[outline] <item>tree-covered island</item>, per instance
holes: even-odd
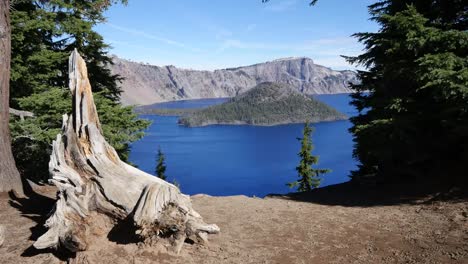
[[[187,113],[180,118],[179,122],[183,125],[191,127],[204,126],[218,124],[228,124],[237,125],[241,124],[258,125],[274,125],[292,123],[304,123],[308,121],[312,123],[326,121],[345,120],[347,117],[333,108],[317,100],[304,95],[292,87],[286,84],[266,82],[258,85],[247,92],[233,98],[227,102],[222,104]]]

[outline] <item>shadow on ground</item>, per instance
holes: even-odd
[[[118,221],[116,225],[110,230],[107,237],[109,240],[118,244],[132,244],[137,243],[142,241],[136,233],[136,229],[133,223],[133,221],[131,217],[130,216],[126,218],[126,219]]]
[[[32,244],[20,255],[24,257],[33,257],[39,254],[50,253],[61,260],[66,261],[75,255],[65,250],[57,250],[49,249],[39,250],[31,245],[42,235],[48,230],[44,225],[55,204],[55,199],[49,197],[36,192],[31,189],[27,191],[29,197],[17,197],[14,193],[10,192],[10,199],[9,204],[21,212],[21,216],[32,220],[37,224],[30,228],[31,233],[29,240]]]
[[[468,201],[468,193],[467,188],[463,186],[443,185],[439,183],[397,184],[375,185],[362,185],[351,182],[333,185],[320,188],[307,192],[291,193],[286,195],[270,194],[264,198],[276,198],[327,205],[366,207],[379,206],[385,206],[403,204],[426,204],[438,201]]]

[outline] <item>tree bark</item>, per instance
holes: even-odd
[[[24,194],[21,177],[16,167],[11,148],[11,141],[9,127],[9,87],[10,71],[11,49],[11,33],[9,13],[10,0],[1,0],[0,3],[0,192],[15,191],[17,195],[23,196]]]
[[[160,243],[178,252],[187,238],[195,242],[205,242],[209,233],[218,233],[219,227],[204,223],[200,215],[192,208],[190,197],[180,193],[177,187],[165,181],[137,169],[121,161],[114,149],[107,143],[102,134],[101,126],[93,99],[85,63],[76,50],[71,55],[69,61],[69,84],[72,95],[73,112],[71,116],[64,115],[62,132],[53,143],[53,149],[49,166],[51,177],[50,182],[58,187],[58,199],[54,210],[46,223],[49,230],[35,242],[34,246],[39,249],[54,247],[64,247],[74,252],[87,250],[90,240],[90,226],[104,216],[111,218],[113,223],[123,220],[131,221],[141,241],[147,244]]]

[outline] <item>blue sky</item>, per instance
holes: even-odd
[[[127,5],[115,5],[106,12],[107,21],[95,28],[112,47],[110,53],[126,59],[158,65],[173,65],[184,68],[209,70],[253,64],[285,57],[295,57],[304,56],[312,58],[316,63],[336,69],[354,69],[338,55],[356,55],[361,53],[362,45],[349,35],[356,32],[375,31],[379,28],[369,18],[366,7],[374,0],[320,0],[316,6],[310,8],[307,0],[271,0],[267,3],[261,3],[261,0],[239,0],[235,1],[217,0],[129,0]]]

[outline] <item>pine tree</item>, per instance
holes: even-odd
[[[165,156],[162,151],[160,147],[158,148],[157,159],[157,163],[155,173],[156,171],[156,176],[166,181],[167,177],[165,174],[166,170],[165,160]]]
[[[76,0],[38,1],[27,0],[15,2],[11,11],[12,31],[12,50],[11,91],[10,102],[12,107],[33,112],[37,116],[23,121],[18,118],[13,118],[10,123],[12,138],[12,145],[18,169],[30,179],[40,180],[48,177],[48,162],[51,149],[50,144],[61,129],[62,115],[71,111],[71,101],[68,86],[68,56],[75,47],[84,55],[88,68],[88,73],[93,89],[95,101],[102,124],[104,135],[109,143],[115,148],[122,160],[127,161],[129,150],[129,144],[143,136],[142,130],[148,126],[149,122],[139,119],[133,112],[131,107],[124,107],[119,104],[120,90],[118,86],[121,77],[111,74],[108,65],[113,63],[107,53],[108,47],[98,33],[93,30],[93,26],[105,20],[102,13],[113,3],[126,1],[90,0]]]
[[[468,22],[466,18],[467,2],[462,0],[446,1],[400,0],[380,1],[370,6],[370,12],[381,27],[377,33],[363,33],[355,34],[366,47],[365,53],[348,61],[366,66],[367,70],[358,72],[361,84],[352,86],[358,92],[353,95],[353,105],[361,112],[355,117],[351,118],[355,145],[354,155],[361,163],[358,170],[352,173],[352,179],[360,181],[368,180],[384,182],[393,181],[423,180],[429,178],[452,178],[465,176],[463,165],[468,162],[468,67]]]
[[[363,66],[365,70],[357,72],[361,83],[356,85],[351,85],[354,90],[352,103],[360,113],[351,119],[353,126],[350,130],[354,137],[355,147],[352,155],[360,162],[357,170],[351,173],[352,179],[358,181],[389,182],[437,180],[454,184],[468,181],[464,166],[468,161],[468,21],[467,16],[468,4],[466,0],[379,0],[369,6],[369,12],[374,20],[380,25],[379,31],[374,33],[360,33],[354,34],[365,46],[364,54],[354,57],[346,57],[349,62]]]
[[[318,169],[311,167],[318,163],[318,156],[312,155],[313,145],[312,146],[311,135],[314,129],[307,123],[305,123],[303,131],[303,137],[298,139],[301,143],[301,149],[298,155],[301,159],[299,164],[296,168],[298,175],[299,179],[297,181],[287,184],[291,188],[298,186],[298,191],[310,191],[314,188],[318,188],[321,182],[321,178],[320,175],[330,172],[330,169]]]

